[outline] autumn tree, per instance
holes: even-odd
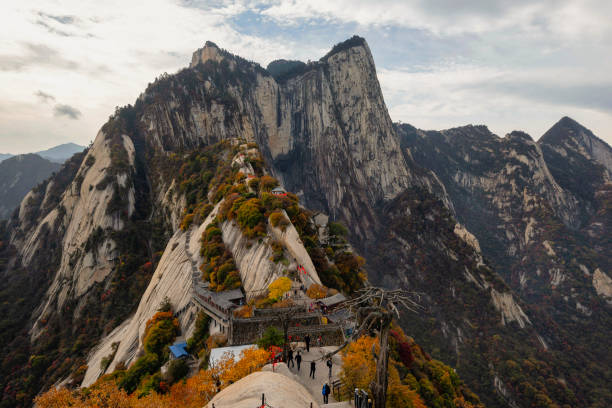
[[[378,351],[372,350],[376,363],[376,374],[370,385],[374,398],[374,407],[379,408],[386,407],[388,384],[389,344],[389,333],[394,314],[399,317],[399,307],[403,307],[416,313],[420,308],[416,301],[418,294],[399,289],[391,290],[369,286],[358,291],[358,296],[346,302],[344,306],[355,313],[360,325],[356,331],[336,350],[327,354],[326,358],[330,357],[343,349],[362,335],[371,332],[376,333],[379,340],[379,346]]]
[[[276,301],[280,300],[284,294],[288,292],[291,289],[292,283],[291,279],[283,276],[278,278],[271,283],[268,287],[269,294],[268,296],[271,300]]]

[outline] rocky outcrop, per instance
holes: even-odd
[[[612,178],[612,148],[602,140],[595,136],[591,131],[569,117],[564,117],[543,135],[538,143],[549,148],[567,159],[572,167],[578,163],[575,162],[576,158],[572,153],[579,155],[601,166],[605,169],[606,173],[608,179]]]
[[[248,298],[260,295],[266,291],[269,284],[279,277],[286,275],[282,272],[286,269],[285,265],[272,263],[273,252],[269,243],[269,238],[254,241],[246,237],[235,223],[231,221],[227,221],[222,224],[221,228],[225,245],[232,254],[235,262],[240,272],[241,281]]]
[[[219,392],[206,406],[206,408],[219,407],[225,406],[237,408],[249,408],[255,406],[261,405],[261,395],[265,393],[267,405],[291,408],[313,407],[318,408],[319,406],[314,400],[306,388],[298,382],[280,374],[268,371],[260,371],[249,375]]]
[[[120,361],[128,366],[143,352],[143,340],[146,323],[155,313],[164,299],[168,298],[175,311],[181,311],[178,315],[181,332],[186,338],[191,334],[197,313],[197,309],[191,303],[193,293],[192,285],[193,263],[198,263],[201,259],[193,259],[190,254],[189,247],[199,247],[199,237],[211,220],[209,219],[199,227],[187,232],[178,230],[169,241],[157,268],[142,297],[135,313],[103,339],[89,355],[87,364],[88,368],[82,385],[87,386],[94,382],[100,375],[104,374],[100,366],[101,359],[113,354],[112,343],[119,343],[116,352],[106,371],[111,373]]]
[[[599,295],[606,299],[610,303],[612,303],[612,280],[607,274],[603,272],[599,269],[596,269],[593,275],[593,285],[598,295]]]
[[[527,329],[530,323],[548,337],[535,334],[545,349],[553,350],[560,344],[572,344],[571,347],[588,349],[603,364],[597,368],[602,376],[609,357],[605,348],[596,346],[601,335],[607,336],[612,311],[603,294],[605,277],[593,278],[592,271],[603,265],[608,269],[612,251],[607,234],[611,225],[610,188],[608,164],[612,149],[585,128],[569,118],[562,118],[537,143],[524,133],[514,132],[501,139],[482,126],[469,126],[441,131],[423,131],[406,124],[396,126],[403,151],[418,164],[435,172],[444,186],[456,217],[477,239],[484,255],[516,293],[516,301],[508,294],[501,296],[493,290],[492,298],[496,308],[501,311],[504,325],[513,320]],[[477,275],[465,273],[469,280],[477,283]]]
[[[46,226],[53,226],[61,229],[61,260],[41,307],[31,333],[34,338],[40,334],[41,326],[39,321],[48,319],[49,314],[62,309],[68,300],[81,299],[91,286],[104,280],[113,268],[116,256],[115,243],[109,236],[109,232],[123,229],[124,222],[120,215],[109,211],[109,206],[118,186],[125,191],[127,208],[123,209],[129,218],[133,212],[135,199],[129,172],[114,173],[111,158],[111,143],[101,131],[84,159],[74,179],[62,195],[59,203],[34,226],[22,234],[14,234],[11,242],[20,252],[22,264],[26,267],[32,264],[34,257],[39,255],[38,249],[44,240],[41,236],[45,231]],[[121,148],[125,150],[129,167],[134,167],[134,147],[128,136],[123,136]],[[18,217],[27,226],[28,203],[32,199],[30,195],[22,204]],[[54,181],[50,181],[41,200],[43,208],[51,195]]]
[[[298,191],[309,208],[319,209],[335,218],[341,218],[360,236],[371,236],[375,224],[376,212],[361,203],[376,203],[391,199],[408,186],[419,182],[409,170],[402,157],[375,73],[374,61],[366,43],[362,41],[359,45],[345,48],[309,65],[304,73],[288,79],[280,84],[278,128],[284,130],[284,137],[277,139],[260,140],[273,164],[275,173],[289,190]]]
[[[496,308],[501,314],[501,321],[503,325],[505,325],[511,322],[516,321],[521,328],[525,328],[527,324],[531,323],[529,319],[518,304],[515,301],[510,293],[498,293],[495,289],[491,289],[491,297]]]
[[[321,284],[321,281],[310,257],[300,238],[298,233],[293,224],[289,223],[284,230],[280,228],[270,225],[269,229],[271,236],[279,242],[289,253],[295,262],[297,266],[301,266],[305,271],[305,273],[301,273],[299,278],[307,289],[312,283]],[[286,219],[290,219],[284,210],[283,209],[283,213]]]

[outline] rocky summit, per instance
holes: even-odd
[[[232,311],[240,303],[252,303],[279,278],[290,277],[294,294],[316,285],[349,299],[363,284],[404,289],[419,294],[419,313],[402,313],[399,325],[410,340],[396,340],[421,351],[419,362],[398,353],[398,378],[425,406],[558,407],[603,407],[612,405],[609,338],[612,322],[612,240],[612,149],[589,130],[566,116],[537,141],[519,130],[500,138],[481,125],[426,132],[406,124],[394,124],[387,110],[370,50],[364,38],[354,37],[335,46],[317,62],[275,60],[267,69],[207,42],[178,73],[157,77],[133,104],[117,109],[84,152],[75,154],[55,174],[30,191],[0,231],[0,302],[2,309],[0,407],[28,406],[39,392],[60,384],[73,388],[93,384],[105,374],[134,373],[151,354],[150,329],[160,318],[159,304],[170,303],[178,330],[186,339],[202,330],[198,317],[202,309],[229,340],[250,336],[247,323],[238,324]],[[455,368],[442,371],[425,368],[434,366],[432,358]],[[123,377],[122,387],[133,390],[144,384],[130,383]],[[223,391],[218,399],[235,397]]]

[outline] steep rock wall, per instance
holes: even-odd
[[[124,223],[119,214],[107,211],[117,183],[127,191],[127,206],[125,210],[128,218],[134,210],[134,192],[129,173],[125,172],[118,174],[111,173],[111,143],[101,131],[84,160],[74,180],[63,194],[60,203],[41,220],[38,225],[23,236],[13,235],[13,243],[20,252],[22,265],[28,267],[38,252],[38,247],[43,241],[40,235],[46,226],[60,226],[63,233],[61,240],[61,260],[41,307],[31,333],[34,338],[38,336],[42,327],[40,322],[45,319],[54,311],[61,310],[68,300],[82,298],[92,285],[103,281],[113,268],[116,254],[114,241],[108,237],[107,231],[115,231],[123,229]],[[134,168],[134,147],[128,136],[122,136],[122,148],[126,151],[129,167]],[[52,188],[50,184],[42,201],[43,207]],[[23,203],[19,213],[28,214]],[[30,197],[23,200],[26,206]],[[97,235],[97,239],[92,238]]]
[[[129,366],[142,351],[144,347],[142,343],[147,321],[154,315],[162,301],[167,297],[172,305],[175,311],[181,311],[179,318],[180,328],[183,336],[189,336],[193,329],[197,309],[191,305],[192,293],[192,278],[193,270],[192,263],[197,263],[198,259],[191,259],[187,246],[198,246],[199,237],[210,220],[206,221],[200,227],[188,232],[178,230],[170,240],[155,272],[145,292],[142,297],[135,313],[101,341],[88,357],[88,368],[82,385],[87,386],[94,382],[103,373],[100,366],[101,359],[112,354],[111,347],[113,343],[119,343],[114,359],[108,367],[107,372],[112,372],[118,363],[122,362]]]

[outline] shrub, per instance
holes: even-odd
[[[202,220],[205,220],[212,211],[214,208],[215,207],[211,204],[206,204],[202,206],[200,210],[200,216]]]
[[[276,211],[271,213],[269,218],[271,226],[278,227],[284,232],[286,228],[289,224],[289,220],[285,217],[283,213],[279,211]]]
[[[119,382],[119,387],[125,390],[129,393],[131,393],[136,389],[142,378],[146,375],[153,373],[159,369],[160,365],[160,358],[155,354],[147,353],[138,359],[127,371],[124,376]]]
[[[326,297],[328,292],[328,290],[325,286],[314,283],[312,284],[311,284],[306,293],[307,296],[313,299],[321,299]]]
[[[248,185],[252,190],[257,191],[258,191],[259,187],[259,179],[257,178],[253,178],[248,181]]]
[[[179,332],[179,325],[177,319],[173,318],[172,312],[157,312],[151,320],[148,321],[145,332],[145,336],[143,341],[145,352],[155,354],[161,357],[166,353],[165,347],[171,343]]]
[[[248,305],[245,305],[235,310],[234,311],[233,313],[235,318],[249,318],[253,316],[253,307]]]
[[[200,351],[206,347],[206,341],[209,336],[209,327],[211,319],[207,314],[202,311],[200,311],[197,317],[195,325],[195,329],[191,337],[187,341],[187,350],[192,354],[199,355]]]
[[[280,300],[284,294],[290,290],[292,285],[292,281],[287,277],[279,277],[268,286],[269,293],[268,297],[274,301]]]
[[[272,308],[287,308],[295,306],[295,304],[293,300],[291,299],[285,299],[278,301],[273,304],[272,303]]]
[[[338,222],[330,222],[328,225],[329,235],[333,236],[342,237],[346,237],[348,233],[348,229],[342,224]]]
[[[268,192],[279,185],[279,181],[274,178],[270,176],[266,175],[265,175],[261,177],[259,182],[261,190],[262,191]]]
[[[258,199],[253,198],[248,200],[240,205],[236,212],[237,217],[236,218],[238,223],[243,229],[250,228],[254,228],[258,224],[263,221],[263,210]]]
[[[272,345],[277,346],[282,346],[284,343],[284,338],[283,334],[281,330],[274,326],[269,326],[265,331],[262,336],[257,342],[257,344],[260,348],[267,349]]]
[[[187,375],[189,371],[189,367],[184,359],[175,359],[169,363],[167,374],[167,378],[168,382],[172,384],[183,378]]]
[[[165,313],[173,311],[172,310],[172,305],[169,298],[166,295],[161,302],[157,310],[159,312],[165,312]]]
[[[218,291],[240,287],[241,282],[239,272],[236,266],[231,253],[225,247],[222,237],[222,232],[216,223],[211,223],[202,234],[200,253],[204,258],[204,262],[200,267],[202,274],[202,279],[210,281],[210,289]]]
[[[278,241],[275,240],[270,243],[271,248],[273,252],[273,257],[272,255],[271,260],[276,263],[277,263],[283,259],[284,252],[282,244]]]
[[[191,213],[188,214],[184,216],[180,225],[180,229],[183,231],[186,231],[191,225],[194,219],[195,214]]]
[[[167,387],[165,386],[160,373],[156,372],[157,373],[144,377],[139,388],[138,387],[137,397],[141,398],[151,394],[152,391],[159,393],[162,393],[167,390]]]

